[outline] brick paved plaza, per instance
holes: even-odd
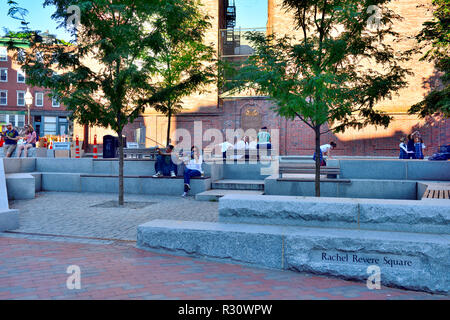
[[[157,196],[126,196],[127,201],[157,202],[143,209],[106,209],[93,206],[115,199],[115,195],[62,193],[40,193],[35,200],[15,201],[10,206],[21,211],[20,228],[12,233],[0,233],[0,299],[215,299],[231,300],[236,299],[413,299],[449,299],[445,296],[383,287],[379,290],[369,290],[364,283],[353,282],[301,273],[251,267],[213,261],[148,252],[135,248],[136,226],[153,219],[216,221],[218,204],[214,202],[198,202],[190,198],[186,199]],[[70,265],[79,265],[81,273],[81,290],[67,290],[66,282],[69,275],[65,272]]]

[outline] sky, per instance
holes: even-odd
[[[268,0],[235,0],[237,15],[236,27],[249,28],[262,28],[266,27],[268,15]]]
[[[63,29],[57,29],[58,23],[50,18],[54,11],[54,7],[48,6],[50,7],[42,8],[43,0],[15,0],[20,6],[25,8],[29,11],[27,19],[30,22],[29,27],[33,30],[39,30],[44,32],[48,30],[52,34],[56,34],[59,38],[67,41],[71,40],[70,34]],[[20,21],[12,18],[7,15],[9,8],[6,0],[0,0],[0,35],[4,35],[4,29],[5,27],[12,31],[20,31],[21,26]]]
[[[67,41],[71,40],[71,36],[63,29],[57,29],[58,23],[51,19],[54,9],[53,7],[42,8],[43,0],[15,0],[21,7],[25,7],[29,11],[27,19],[30,23],[30,28],[34,30],[39,30],[44,32],[48,29],[51,34],[56,34],[59,38]],[[249,28],[256,28],[265,27],[267,22],[268,0],[235,0],[237,9],[237,18],[236,27]],[[19,31],[21,26],[20,21],[13,19],[7,15],[9,8],[6,0],[0,0],[0,35],[4,35],[4,31],[3,28],[5,27],[13,31]]]

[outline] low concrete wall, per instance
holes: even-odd
[[[125,193],[134,194],[163,195],[168,195],[181,196],[184,190],[183,178],[154,178],[128,177],[124,177],[124,189]],[[81,192],[106,193],[118,193],[118,177],[97,177],[81,176],[80,180],[81,186]],[[211,183],[211,178],[203,178],[199,179],[193,178],[191,181],[191,189],[189,193],[190,195],[194,195],[210,189]]]
[[[229,164],[227,163],[223,164],[223,179],[242,180],[262,180],[271,175],[273,173],[266,172],[264,171],[269,171],[270,166],[271,168],[272,163],[266,163],[268,164],[260,163],[242,163],[236,162],[238,163]]]
[[[14,173],[10,174],[6,174],[6,184],[8,192],[8,200],[23,200],[34,199],[36,190],[35,179],[31,174],[27,173]]]
[[[361,198],[386,199],[402,199],[415,200],[417,196],[416,185],[415,181],[363,179],[353,179],[349,182],[323,182],[320,184],[321,190],[321,196],[326,197]],[[279,180],[276,174],[265,179],[265,195],[305,196],[310,197],[315,196],[315,181],[287,180],[288,179]]]
[[[142,249],[158,252],[207,258],[217,260],[305,272],[343,277],[347,279],[357,279],[365,282],[368,277],[368,266],[375,265],[381,269],[381,285],[390,285],[409,289],[448,293],[450,289],[450,240],[450,236],[403,233],[392,233],[376,231],[296,227],[286,226],[201,222],[154,220],[138,227],[137,246]]]
[[[26,158],[20,159],[8,158],[4,158],[3,161],[4,161],[5,171],[7,174],[12,173],[27,173],[36,171],[36,159],[34,158]]]
[[[356,160],[339,160],[339,164],[341,171],[340,178],[347,179],[370,179],[393,180],[422,180],[445,181],[450,181],[450,161],[438,161],[416,160],[394,160],[378,159],[379,160],[360,159]]]
[[[19,210],[10,210],[9,207],[6,176],[3,159],[0,158],[0,232],[17,229],[19,226]]]
[[[450,202],[446,200],[424,201],[390,200],[360,199],[328,198],[321,198],[273,196],[227,195],[219,200],[219,221],[223,222],[286,225],[356,229],[429,233],[450,234]]]
[[[32,158],[36,157],[37,149],[35,148],[30,148],[29,150],[28,148],[27,156],[28,158]],[[4,158],[5,156],[5,152],[4,147],[1,147],[0,150],[0,158]],[[13,153],[12,156],[12,158],[17,158],[17,153],[18,149],[16,148]],[[21,154],[21,158],[24,158],[24,150],[22,150]]]

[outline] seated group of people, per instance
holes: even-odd
[[[36,133],[31,125],[25,125],[24,129],[21,134],[13,127],[12,123],[9,123],[6,128],[6,131],[2,132],[1,135],[4,142],[5,157],[10,158],[16,149],[17,147],[17,157],[20,158],[23,149],[24,151],[24,157],[28,157],[28,149],[37,147],[36,146],[37,137]],[[23,143],[18,146],[18,142],[20,139],[24,139]]]
[[[192,145],[191,151],[188,157],[183,160],[185,164],[184,179],[184,192],[181,196],[186,197],[188,193],[191,189],[190,182],[191,178],[195,177],[202,176],[204,173],[202,168],[203,158],[198,147]],[[158,178],[158,177],[167,176],[176,177],[177,169],[177,165],[173,162],[172,156],[177,156],[173,154],[174,146],[170,144],[165,150],[157,149],[158,155],[156,159],[155,165],[155,169],[156,173],[153,177]]]

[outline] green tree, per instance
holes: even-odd
[[[450,117],[450,54],[449,50],[450,36],[450,4],[449,0],[433,0],[432,4],[433,8],[433,20],[425,22],[421,31],[416,37],[422,50],[426,46],[431,46],[420,60],[425,61],[434,62],[436,68],[441,74],[442,85],[434,89],[426,96],[424,100],[412,106],[409,111],[410,114],[417,114],[421,117],[431,116],[437,114],[441,114],[446,118]]]
[[[376,104],[406,85],[405,78],[409,71],[401,67],[400,63],[408,59],[408,55],[394,50],[386,41],[387,36],[393,39],[400,36],[391,29],[393,22],[402,18],[386,7],[389,0],[284,0],[284,7],[294,13],[296,26],[302,36],[297,40],[290,36],[280,37],[254,32],[246,36],[253,44],[256,51],[241,67],[231,86],[242,89],[251,86],[260,93],[269,96],[274,103],[274,111],[280,115],[289,119],[298,118],[315,132],[315,152],[319,156],[321,135],[330,132],[342,132],[349,127],[360,129],[369,124],[388,126],[391,118],[375,109]],[[315,195],[320,196],[320,160],[317,155],[316,160]],[[368,24],[379,22],[378,28],[369,28]]]
[[[150,27],[159,30],[161,37],[161,50],[157,52],[151,50],[143,59],[143,63],[151,70],[152,78],[152,86],[148,98],[141,102],[151,106],[156,110],[166,115],[168,119],[167,138],[167,145],[170,143],[171,118],[183,109],[182,99],[198,91],[205,90],[205,86],[215,80],[213,64],[214,51],[212,47],[204,43],[205,32],[210,26],[209,17],[202,14],[200,10],[201,6],[199,0],[185,0],[181,2],[177,0],[167,0],[162,3],[161,13],[152,20]]]
[[[124,205],[123,182],[123,164],[124,160],[122,135],[124,127],[138,117],[144,110],[143,98],[148,98],[148,92],[156,92],[161,100],[165,99],[165,93],[158,93],[149,80],[153,74],[153,68],[158,62],[148,57],[147,52],[159,53],[165,47],[161,30],[145,28],[154,16],[164,16],[164,0],[97,0],[93,1],[45,0],[44,5],[55,5],[56,11],[52,17],[61,22],[61,26],[66,27],[69,16],[66,9],[72,5],[77,5],[81,11],[79,28],[73,31],[78,40],[75,46],[57,40],[49,42],[34,36],[30,38],[33,53],[27,55],[24,67],[29,84],[50,89],[53,96],[58,98],[81,124],[95,126],[110,127],[119,135],[119,205]],[[143,66],[136,63],[146,56],[146,64]],[[181,8],[184,1],[178,0]],[[153,103],[157,103],[159,99],[153,99]]]

